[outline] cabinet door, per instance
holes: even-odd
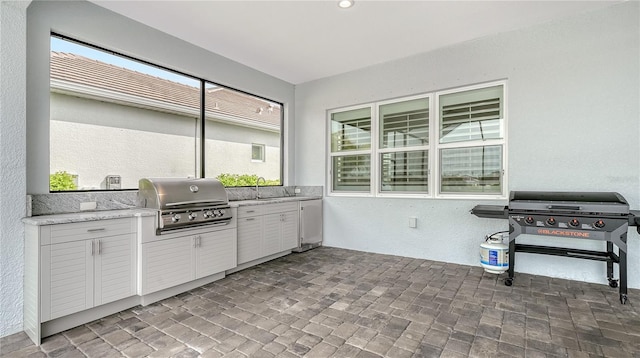
[[[264,215],[264,228],[262,242],[262,257],[274,254],[282,251],[281,246],[281,225],[283,217],[281,212],[274,214]]]
[[[237,229],[229,229],[197,235],[197,245],[195,249],[196,260],[196,278],[200,278],[219,273],[236,266],[237,258]]]
[[[147,294],[178,285],[193,280],[192,257],[192,249],[193,241],[192,236],[189,236],[146,243],[142,245],[141,281],[142,287],[142,295]]]
[[[116,236],[103,238],[95,240],[94,248],[95,252],[94,256],[95,260],[95,305],[101,305],[134,295],[136,284],[135,261],[135,234],[125,234]]]
[[[238,218],[237,239],[237,252],[238,250],[237,261],[238,265],[258,259],[262,257],[261,243],[263,234],[262,232],[263,220],[263,216],[258,216],[254,217]]]
[[[43,322],[87,309],[93,307],[94,298],[93,294],[94,278],[92,248],[93,240],[83,240],[58,244],[41,246],[41,274],[42,294],[41,305]]]
[[[299,215],[297,211],[289,212],[282,213],[282,233],[282,244],[281,251],[292,249],[298,247]]]
[[[310,200],[300,202],[300,238],[302,244],[312,243],[311,244],[322,242],[322,200]]]

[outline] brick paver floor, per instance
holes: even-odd
[[[517,273],[512,287],[503,285],[504,277],[486,273],[479,267],[322,247],[300,254],[294,254],[232,274],[221,280],[145,307],[139,306],[44,339],[40,347],[35,347],[23,332],[0,339],[0,357],[352,357],[640,357],[640,290],[630,290],[628,304],[620,305],[617,290],[607,286]]]

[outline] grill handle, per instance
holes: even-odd
[[[221,200],[216,200],[204,199],[202,200],[195,200],[178,202],[168,203],[167,202],[166,207],[180,206],[189,205],[200,204],[217,205],[221,204],[225,204],[228,202]]]
[[[549,205],[548,204],[547,209],[552,210],[556,210],[575,211],[580,211],[582,208],[579,206],[574,206],[556,205]]]

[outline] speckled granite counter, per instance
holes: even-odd
[[[92,221],[143,216],[155,216],[157,211],[149,209],[137,208],[135,209],[111,210],[72,213],[47,215],[28,217],[22,219],[23,223],[31,225],[49,225],[70,223]]]
[[[229,204],[232,207],[246,206],[257,205],[264,205],[268,204],[281,203],[295,201],[304,201],[309,200],[322,199],[322,196],[294,196],[290,197],[277,197],[258,199],[240,200],[234,201],[230,201]]]
[[[93,211],[59,214],[26,217],[22,219],[23,223],[31,225],[49,225],[70,223],[92,221],[143,216],[155,216],[157,211],[152,209],[136,208],[131,209]],[[230,201],[229,204],[232,207],[255,205],[262,205],[295,201],[301,201],[318,199],[322,199],[322,196],[295,196],[293,197],[279,197],[259,199]]]

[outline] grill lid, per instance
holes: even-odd
[[[220,181],[212,178],[145,178],[139,180],[138,202],[141,207],[156,209],[163,211],[168,210],[174,210],[188,208],[194,208],[207,206],[224,205],[228,204],[228,198],[226,190]]]
[[[508,208],[509,212],[524,210],[531,210],[549,212],[559,212],[590,213],[594,212],[601,213],[620,214],[625,215],[629,214],[629,206],[626,200],[619,193],[613,192],[554,192],[532,191],[512,191],[510,194],[510,199]]]

